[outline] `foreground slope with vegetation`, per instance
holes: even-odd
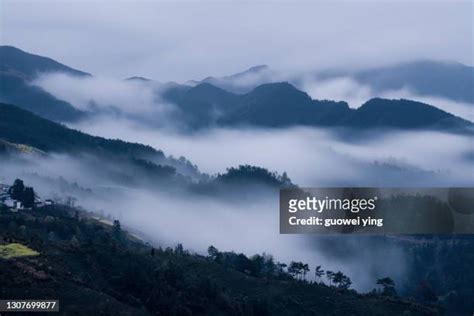
[[[0,257],[0,298],[59,298],[61,311],[65,313],[91,315],[100,310],[105,315],[304,315],[345,315],[349,312],[359,315],[436,315],[439,311],[434,308],[380,293],[363,295],[346,288],[306,282],[286,272],[274,273],[281,264],[273,263],[273,272],[257,266],[255,262],[269,262],[269,256],[256,256],[249,258],[242,254],[220,252],[211,246],[208,257],[187,252],[180,244],[174,248],[156,249],[124,230],[116,220],[112,224],[94,219],[88,212],[61,205],[51,205],[15,213],[5,211],[0,214],[0,243],[3,248],[15,244],[24,249],[30,249],[30,256],[18,256]],[[252,271],[240,268],[239,262],[253,262]]]

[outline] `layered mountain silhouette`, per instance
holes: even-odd
[[[292,185],[289,178],[259,167],[244,165],[229,169],[224,173],[211,177],[200,172],[197,167],[184,157],[176,159],[171,156],[167,156],[161,151],[147,145],[94,136],[72,129],[40,117],[32,113],[13,105],[0,103],[0,158],[11,155],[16,160],[20,159],[18,154],[24,154],[46,156],[54,154],[62,154],[80,159],[85,163],[94,166],[101,166],[100,171],[105,179],[112,179],[117,182],[129,185],[133,183],[164,184],[169,188],[187,188],[192,192],[202,194],[218,194],[229,197],[229,187],[246,183],[247,190],[253,185],[272,189],[285,185]],[[243,187],[238,188],[243,191]]]
[[[262,84],[285,80],[298,87],[304,86],[304,82],[309,79],[317,81],[343,77],[351,78],[360,84],[367,85],[376,93],[406,89],[418,95],[440,97],[452,100],[474,104],[474,67],[455,62],[424,60],[418,60],[388,66],[354,71],[335,69],[323,71],[311,71],[303,74],[285,75],[276,71],[265,65],[252,67],[243,72],[232,75],[220,77],[208,77],[200,81],[194,81],[193,84],[210,83],[226,90],[237,93],[246,93]]]
[[[150,82],[154,80],[152,80],[144,77],[138,76],[132,76],[134,77],[129,77],[125,79],[126,81],[143,82]]]
[[[401,128],[413,129],[420,128],[425,128],[439,130],[463,131],[464,127],[466,131],[472,131],[473,124],[469,122],[430,105],[419,102],[401,99],[399,100],[392,100],[375,98],[368,101],[356,110],[352,110],[352,113],[338,122],[338,125],[362,128],[366,127]]]
[[[31,152],[48,154],[53,153],[66,154],[79,157],[92,157],[105,166],[112,165],[133,168],[134,172],[141,172],[149,175],[154,173],[161,178],[165,172],[168,176],[176,173],[192,177],[200,177],[197,167],[183,157],[179,159],[166,156],[162,151],[143,144],[128,142],[116,139],[108,139],[87,134],[64,126],[55,122],[50,121],[18,107],[13,105],[0,103],[0,153],[7,151],[13,152],[19,148]]]
[[[183,120],[191,127],[198,128],[213,126],[246,126],[269,127],[310,126],[353,128],[389,128],[412,129],[429,129],[458,132],[472,132],[473,124],[470,122],[427,104],[403,99],[395,100],[376,98],[370,100],[357,109],[350,108],[346,102],[339,102],[324,100],[314,100],[306,93],[285,82],[260,85],[250,92],[245,94],[238,94],[232,93],[207,83],[200,84],[192,88],[180,86],[171,89],[168,96],[168,100],[176,104],[181,111]]]
[[[430,129],[457,132],[472,132],[474,124],[463,119],[429,105],[408,100],[390,100],[377,98],[370,100],[357,109],[349,108],[348,103],[325,100],[314,100],[306,93],[287,82],[257,83],[272,80],[274,72],[267,66],[263,65],[254,67],[234,75],[219,78],[209,77],[194,86],[170,82],[161,83],[142,77],[131,77],[126,80],[144,84],[152,82],[161,98],[177,107],[179,111],[173,118],[177,124],[182,124],[191,130],[213,126],[247,126],[280,128],[294,126],[316,126],[320,127]],[[64,65],[48,58],[30,54],[10,46],[0,46],[1,64],[0,72],[1,78],[0,101],[13,104],[48,119],[58,121],[74,121],[87,114],[76,109],[70,104],[56,98],[39,87],[29,84],[39,73],[62,72],[73,76],[86,77],[91,75]],[[472,78],[472,68],[458,64],[445,64],[425,62],[352,74],[360,80],[372,84],[380,89],[396,89],[402,87],[403,83],[410,83],[426,93],[432,94],[431,88],[442,94],[468,101],[472,96],[472,89],[468,88]],[[239,94],[235,92],[235,83],[240,83]]]
[[[34,113],[46,118],[59,121],[72,121],[81,117],[84,113],[78,110],[67,102],[60,100],[38,87],[30,84],[30,81],[34,79],[38,74],[52,72],[61,72],[77,76],[90,76],[89,74],[69,67],[48,58],[36,55],[30,54],[14,47],[8,46],[0,46],[0,101],[15,104]]]
[[[259,65],[257,66],[253,66],[246,70],[232,75],[221,77],[213,77],[211,76],[206,78],[201,81],[192,81],[193,84],[205,83],[209,83],[229,91],[236,93],[248,93],[256,87],[264,83],[271,83],[276,81],[281,76],[267,65]]]
[[[0,71],[7,74],[14,75],[27,79],[30,79],[41,73],[48,72],[62,72],[79,76],[91,76],[88,73],[74,69],[49,58],[36,55],[25,52],[17,48],[10,46],[0,46],[0,54],[1,58]]]

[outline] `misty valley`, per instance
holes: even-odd
[[[124,79],[102,78],[11,46],[0,46],[1,66],[0,123],[0,298],[34,299],[59,298],[61,311],[68,315],[86,314],[123,315],[458,315],[473,313],[474,279],[474,236],[453,234],[425,235],[279,234],[279,189],[307,187],[472,187],[474,183],[473,117],[463,115],[474,108],[472,85],[473,67],[434,61],[415,62],[349,73],[277,73],[268,66],[258,66],[234,75],[193,80],[182,83],[157,81],[137,76]],[[361,93],[363,100],[317,99],[331,92],[335,83],[340,93],[349,79],[351,90],[370,86],[370,93]],[[447,202],[429,201],[430,210],[445,219],[448,233],[452,226]],[[401,198],[403,219],[410,221],[409,214],[424,197]],[[451,89],[428,90],[443,83],[439,72],[459,83]],[[358,221],[364,226],[382,226],[380,219],[368,218]],[[353,226],[357,218],[333,220]],[[411,79],[421,75],[426,85]],[[401,92],[400,81],[411,89]],[[443,108],[425,100],[441,101]],[[327,227],[336,224],[326,220]]]

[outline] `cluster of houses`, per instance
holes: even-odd
[[[25,209],[25,208],[22,203],[22,202],[12,198],[9,192],[10,186],[0,183],[0,206],[6,207],[9,210],[13,212],[17,212],[17,211]],[[48,199],[42,201],[41,197],[35,196],[35,201],[34,203],[35,207],[41,207],[46,205],[50,205],[54,204],[54,200]]]

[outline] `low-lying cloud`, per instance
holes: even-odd
[[[306,186],[458,186],[473,185],[472,171],[474,167],[472,139],[467,136],[425,131],[369,131],[364,134],[352,134],[350,138],[334,130],[310,128],[266,129],[210,129],[192,133],[180,133],[168,128],[157,128],[142,123],[133,116],[148,116],[165,104],[156,95],[155,87],[145,82],[134,82],[100,78],[77,78],[62,74],[48,74],[38,78],[34,83],[49,92],[81,109],[89,110],[97,106],[100,111],[94,117],[70,126],[91,134],[147,144],[175,156],[186,156],[202,170],[210,174],[225,172],[226,168],[243,164],[257,165],[281,173],[286,171],[295,184]],[[361,290],[371,290],[377,277],[390,276],[397,280],[401,280],[407,268],[404,250],[395,242],[383,245],[354,237],[341,237],[331,241],[317,237],[279,235],[278,227],[278,196],[262,195],[257,191],[253,200],[236,203],[190,194],[174,195],[155,187],[130,187],[105,176],[105,166],[112,167],[109,162],[62,155],[51,156],[19,162],[2,163],[2,175],[8,183],[20,176],[44,197],[73,195],[78,198],[78,204],[88,209],[118,218],[127,227],[164,246],[181,242],[186,247],[201,253],[211,244],[223,250],[233,250],[250,254],[264,251],[273,254],[277,260],[287,262],[294,260],[307,262],[313,267],[320,264],[329,269],[345,271],[353,280],[355,287]],[[359,104],[373,92],[345,78],[319,85],[312,97],[338,99],[336,93],[353,104]],[[335,242],[344,249],[360,247],[362,240],[369,251],[361,251],[350,258],[330,252],[325,245],[329,242]],[[131,115],[115,116],[103,110],[113,108]],[[387,261],[376,260],[382,252]],[[157,115],[162,121],[167,115]],[[396,261],[397,265],[385,264]]]
[[[353,279],[355,289],[371,291],[377,278],[391,276],[400,285],[409,268],[406,251],[396,240],[380,242],[361,236],[341,236],[331,239],[320,236],[280,235],[278,228],[278,194],[255,192],[251,200],[231,201],[193,194],[189,192],[170,193],[157,186],[135,187],[107,177],[107,169],[114,168],[108,161],[54,154],[41,158],[35,157],[26,161],[2,162],[2,180],[11,183],[15,177],[23,178],[28,185],[33,185],[43,198],[73,196],[77,198],[77,204],[89,210],[119,219],[124,226],[157,244],[165,246],[183,243],[185,247],[203,254],[211,244],[222,250],[234,250],[248,255],[264,252],[273,254],[276,260],[287,262],[295,260],[309,263],[312,269],[319,264],[328,269],[343,271]],[[194,134],[183,134],[137,124],[132,120],[99,116],[93,120],[86,121],[74,126],[91,134],[143,143],[177,156],[184,155],[204,171],[212,174],[224,171],[228,167],[246,164],[258,165],[280,173],[286,171],[294,183],[303,186],[428,186],[473,185],[472,140],[466,136],[433,132],[374,132],[356,137],[346,138],[335,132],[310,128],[274,129],[219,129],[207,130]],[[328,243],[337,246],[341,253],[328,249]],[[354,248],[361,249],[349,257],[344,254]],[[427,141],[435,139],[436,143]]]
[[[370,290],[374,285],[376,278],[389,275],[397,280],[401,279],[405,271],[403,250],[393,242],[389,252],[368,241],[367,247],[370,251],[361,251],[350,258],[342,257],[334,253],[328,253],[324,245],[328,242],[326,238],[279,234],[278,226],[278,193],[254,192],[253,200],[242,200],[238,203],[190,193],[170,193],[154,187],[142,188],[131,187],[103,177],[103,169],[107,161],[101,163],[82,157],[74,157],[55,154],[43,157],[24,157],[24,160],[2,161],[2,181],[8,183],[20,176],[28,186],[33,186],[42,198],[59,198],[76,197],[76,204],[96,213],[119,220],[128,229],[156,245],[173,246],[182,242],[187,249],[203,254],[210,244],[224,251],[232,250],[250,255],[265,252],[274,255],[276,260],[288,263],[293,260],[307,262],[313,270],[316,265],[321,265],[325,268],[343,271],[351,277],[356,288],[360,290]],[[355,241],[350,236],[342,236],[330,242],[337,242],[340,247],[352,247]],[[399,261],[397,266],[388,265],[379,260],[373,260],[373,253],[379,253],[383,250],[388,260]]]
[[[125,80],[103,77],[80,77],[62,73],[44,73],[37,77],[32,84],[40,87],[57,98],[68,102],[78,109],[86,111],[111,110],[119,111],[127,114],[140,115],[146,115],[150,113],[155,113],[163,115],[174,110],[173,106],[164,102],[159,95],[160,87],[158,83],[152,81],[130,80]]]
[[[125,80],[103,77],[79,77],[61,73],[44,73],[37,77],[31,84],[38,86],[59,99],[67,101],[79,110],[90,111],[106,111],[114,113],[120,113],[145,120],[152,125],[157,126],[178,127],[173,122],[173,115],[178,111],[177,107],[164,101],[161,96],[165,89],[164,85],[154,81],[130,80]],[[435,96],[420,95],[407,87],[397,90],[375,91],[370,85],[362,84],[350,77],[339,77],[321,80],[314,80],[301,74],[275,72],[266,68],[261,70],[234,78],[216,79],[218,84],[234,92],[247,92],[256,86],[264,83],[291,80],[298,77],[303,78],[297,85],[314,99],[327,100],[346,101],[353,108],[357,108],[372,98],[377,97],[392,99],[408,99],[426,103],[470,121],[474,121],[474,104],[466,103]]]
[[[89,133],[110,138],[116,138],[148,144],[175,156],[184,156],[196,164],[202,171],[212,174],[225,171],[228,167],[243,164],[257,165],[281,173],[286,171],[295,183],[302,186],[349,185],[361,186],[366,185],[448,185],[472,183],[471,171],[474,166],[474,162],[467,157],[472,156],[472,141],[469,136],[427,131],[400,131],[384,132],[374,131],[348,139],[333,131],[311,128],[273,129],[214,129],[192,134],[175,133],[164,129],[153,129],[125,120],[98,119],[94,121],[87,121],[72,126]]]

